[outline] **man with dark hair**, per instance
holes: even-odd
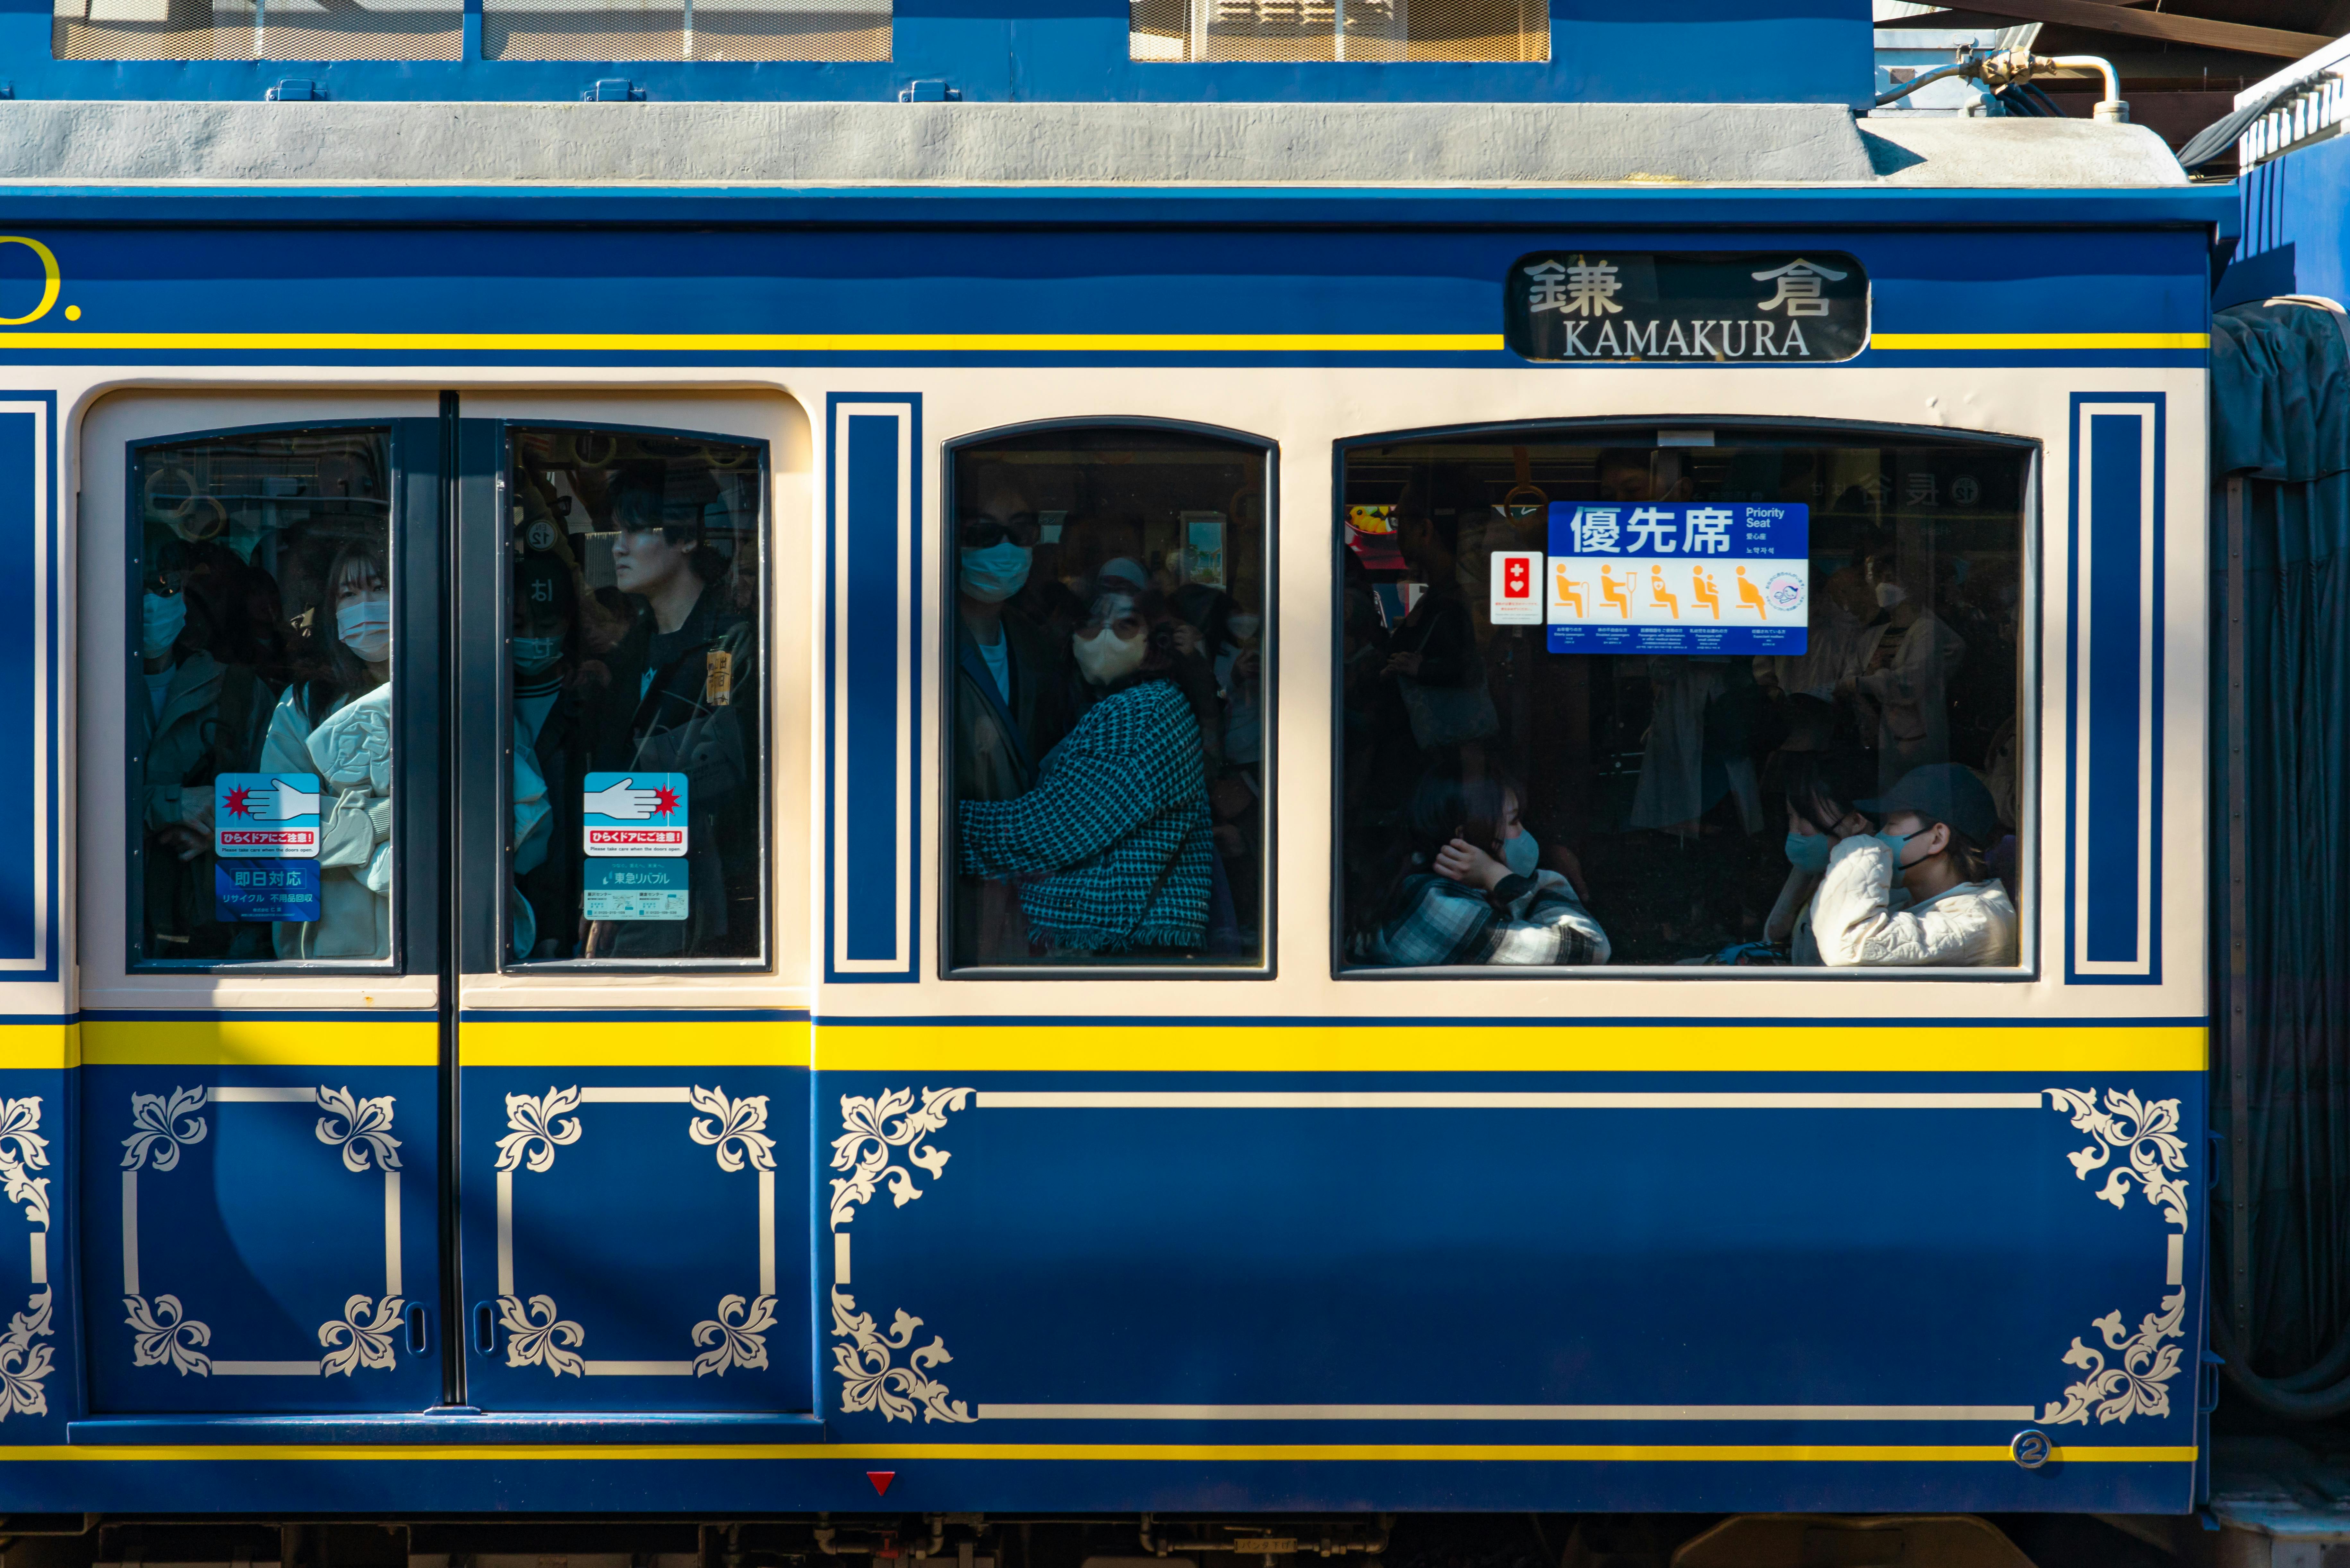
[[[736,608],[723,587],[728,558],[707,539],[703,499],[678,497],[631,475],[612,491],[614,585],[644,612],[608,658],[613,683],[601,698],[595,771],[685,773],[690,784],[689,919],[598,921],[588,935],[588,957],[749,956],[758,951],[754,757],[743,732],[756,711],[756,623]]]

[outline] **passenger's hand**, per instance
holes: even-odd
[[[611,684],[611,675],[608,665],[597,659],[582,662],[574,670],[567,684],[573,689],[608,689]]]
[[[1422,666],[1424,656],[1419,652],[1398,651],[1390,655],[1382,671],[1382,675],[1399,675],[1409,678],[1417,678]]]
[[[1509,874],[1507,867],[1489,854],[1461,838],[1454,837],[1436,856],[1433,867],[1439,874],[1455,881],[1490,892]]]
[[[1235,684],[1253,685],[1257,680],[1261,670],[1261,658],[1259,647],[1253,643],[1238,651],[1232,666],[1232,678]]]
[[[1203,642],[1199,629],[1188,622],[1178,621],[1171,634],[1172,644],[1176,652],[1185,656],[1196,654]]]
[[[158,830],[157,838],[160,845],[170,851],[182,863],[193,861],[212,846],[210,833],[200,833],[184,825],[172,825]]]

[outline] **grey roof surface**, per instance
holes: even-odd
[[[2118,188],[2183,184],[2186,178],[2159,139],[2142,128],[2066,120],[1880,117],[1860,121],[1836,105],[1521,104],[283,103],[150,102],[0,100],[0,181],[20,183],[338,183],[805,185],[1310,185],[1534,187],[1638,184]]]

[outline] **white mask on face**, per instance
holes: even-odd
[[[147,592],[142,598],[141,651],[144,657],[151,659],[161,659],[169,654],[185,624],[187,611],[185,595],[161,596]]]
[[[337,607],[337,630],[340,640],[366,663],[380,663],[388,659],[391,638],[389,599],[379,596],[350,600]]]
[[[1107,625],[1090,639],[1080,636],[1073,637],[1072,649],[1085,680],[1096,686],[1108,686],[1139,668],[1147,655],[1149,641],[1148,634],[1123,640]]]
[[[1907,597],[1906,592],[1898,583],[1887,580],[1877,584],[1876,589],[1877,602],[1880,607],[1890,608],[1900,605]]]
[[[1232,637],[1238,641],[1246,641],[1255,637],[1261,628],[1262,620],[1260,616],[1253,613],[1240,613],[1230,616],[1227,620],[1227,626]]]

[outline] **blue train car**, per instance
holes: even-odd
[[[445,57],[325,69],[278,97],[260,7],[201,25],[254,30],[249,58],[160,54],[198,22],[86,0],[0,102],[1,725],[20,769],[0,873],[0,1174],[26,1241],[0,1249],[0,1510],[234,1515],[858,1511],[1583,1510],[2185,1512],[2197,1500],[2207,1371],[2205,362],[2210,270],[2235,209],[2129,125],[1866,117],[1866,18],[1487,18],[1482,56],[1290,18],[868,16],[864,57],[629,67],[649,101],[557,105],[592,68],[525,63],[529,37],[624,23],[482,5],[398,21]]]

